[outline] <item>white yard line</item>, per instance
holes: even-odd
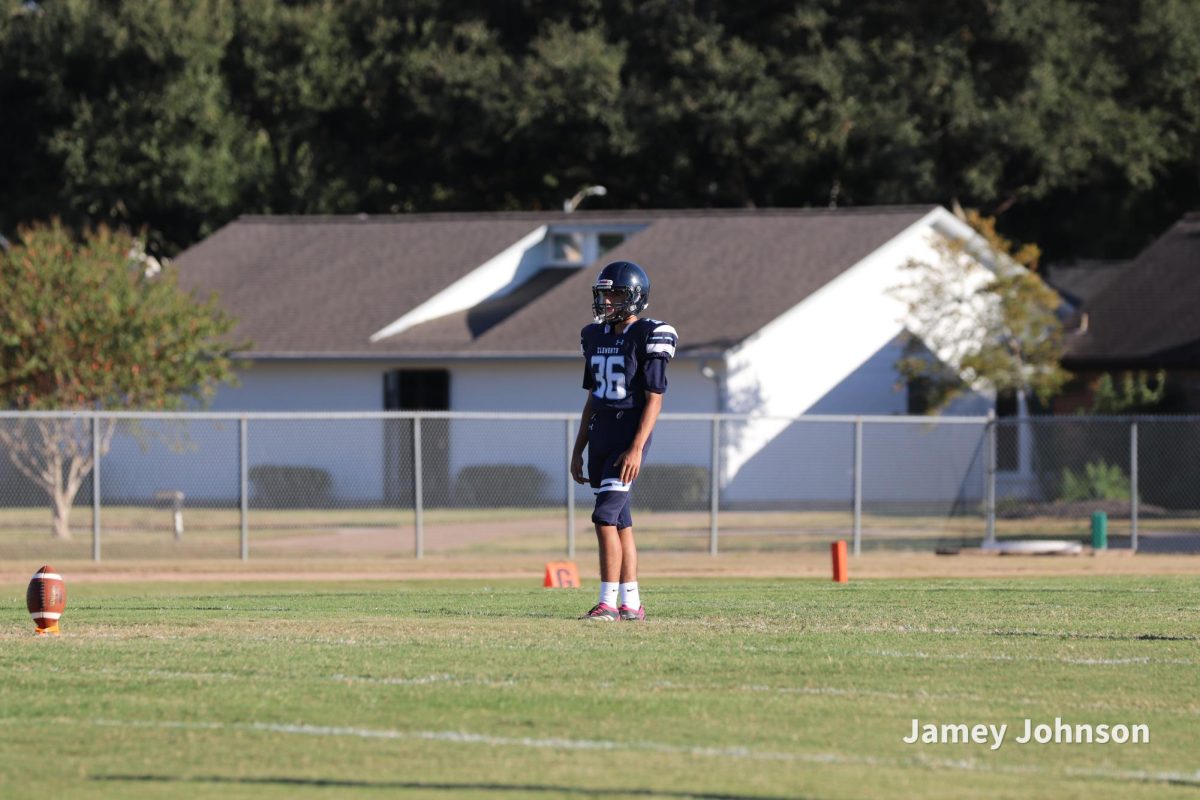
[[[91,725],[107,727],[194,730],[220,730],[322,737],[341,737],[401,741],[429,741],[502,747],[588,751],[634,751],[711,758],[903,768],[914,766],[984,773],[1011,774],[1032,774],[1066,778],[1104,779],[1143,782],[1158,782],[1200,786],[1200,770],[1189,773],[1169,771],[1105,769],[1065,767],[1059,770],[1028,766],[997,765],[976,759],[888,758],[830,752],[785,752],[756,750],[746,746],[705,747],[673,745],[659,742],[588,739],[508,737],[459,731],[423,731],[258,722],[237,723],[93,719],[86,722]]]
[[[111,677],[125,679],[134,675],[167,680],[205,680],[242,681],[266,678],[272,681],[309,682],[330,681],[345,684],[361,684],[382,686],[417,687],[439,684],[453,686],[478,686],[492,688],[514,688],[529,683],[516,678],[496,679],[460,676],[447,673],[411,676],[361,676],[338,673],[327,676],[266,676],[242,673],[178,671],[160,669],[35,667],[19,665],[8,667],[9,671],[27,673],[42,672]],[[919,689],[907,693],[874,689],[825,686],[774,686],[763,684],[699,684],[660,680],[643,683],[644,689],[686,692],[737,692],[820,697],[877,698],[901,702],[986,701],[985,696],[963,692],[931,692]],[[1169,708],[1140,708],[1136,710],[1171,716],[1200,716],[1200,708],[1173,706]],[[884,651],[879,654],[888,657],[958,660],[959,656],[933,656],[923,653],[903,653]],[[1134,710],[1119,703],[1093,702],[1081,704],[1076,708],[1102,710]],[[1006,701],[1036,704],[1040,701],[1036,698],[1009,696]],[[601,682],[598,686],[617,689],[625,685],[612,682]],[[1004,656],[989,657],[1000,660],[1014,660]],[[1126,663],[1123,661],[1106,660],[1101,663]],[[1083,662],[1089,665],[1096,659],[1088,659]]]
[[[297,682],[330,681],[341,683],[359,683],[376,685],[415,686],[429,685],[438,683],[459,685],[482,686],[492,688],[517,686],[518,682],[513,679],[498,680],[483,678],[466,678],[444,673],[421,676],[355,676],[338,673],[327,676],[302,676],[294,677],[275,675],[244,674],[225,672],[206,672],[176,671],[160,669],[98,668],[77,668],[14,666],[9,671],[28,673],[61,673],[73,675],[102,676],[126,679],[134,675],[138,676],[171,680],[224,680],[233,681],[265,679],[275,682],[284,681]]]
[[[1153,664],[1195,666],[1200,662],[1189,659],[1165,659],[1146,657],[1112,658],[1060,657],[1038,656],[1016,656],[1003,654],[987,655],[943,654],[931,654],[919,651],[908,652],[885,650],[872,653],[872,655],[888,658],[905,658],[921,660],[994,661],[1046,662],[1085,666],[1144,665]]]
[[[162,730],[199,730],[399,741],[428,741],[494,747],[613,752],[625,751],[646,752],[707,758],[743,759],[765,761],[884,767],[901,769],[913,767],[993,774],[1037,775],[1070,779],[1076,778],[1161,783],[1200,786],[1200,770],[1190,772],[1069,767],[1050,769],[1033,766],[994,764],[974,758],[942,759],[917,756],[910,758],[888,758],[830,752],[785,752],[756,750],[746,746],[705,747],[674,745],[658,742],[560,738],[508,737],[459,731],[423,731],[261,722],[231,723],[196,721],[158,721],[94,719],[82,722],[96,727]],[[0,718],[0,725],[29,723],[24,718]],[[78,720],[57,717],[56,723],[79,724]]]

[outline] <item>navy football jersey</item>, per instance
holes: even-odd
[[[678,335],[671,325],[659,320],[640,318],[619,334],[614,333],[612,324],[592,323],[581,330],[581,348],[585,363],[583,387],[592,393],[592,410],[621,410],[644,407],[645,402],[644,391],[662,394],[667,389],[666,366],[675,353]]]

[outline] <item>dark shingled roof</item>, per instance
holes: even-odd
[[[1086,310],[1094,298],[1104,291],[1111,282],[1124,270],[1128,268],[1130,261],[1081,261],[1069,264],[1054,264],[1047,267],[1044,276],[1046,282],[1072,303]]]
[[[178,256],[181,284],[199,294],[217,293],[223,307],[240,321],[235,336],[252,340],[254,353],[361,352],[369,350],[369,336],[529,233],[534,226],[527,220],[477,217],[468,221],[430,217],[408,222],[404,217],[364,218],[350,217],[242,217]]]
[[[1085,307],[1088,317],[1087,331],[1071,338],[1064,363],[1068,366],[1136,364],[1171,366],[1197,362],[1200,358],[1200,316],[1195,309],[1200,296],[1200,214],[1188,214],[1143,252]]]
[[[645,315],[669,321],[681,332],[681,352],[717,352],[736,345],[935,209],[935,206],[826,210],[734,210],[441,214],[376,217],[242,217],[179,256],[182,284],[201,293],[218,292],[223,306],[240,320],[236,335],[253,340],[252,354],[279,356],[578,355],[578,330],[590,320],[591,286],[598,263],[558,281],[547,275],[546,290],[515,310],[495,302],[423,323],[372,345],[368,337],[543,224],[603,225],[640,223],[648,226],[605,255],[602,262],[627,258],[643,265],[651,277],[651,304]]]

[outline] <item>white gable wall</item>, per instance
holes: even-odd
[[[772,417],[789,417],[812,412],[817,403],[900,336],[906,308],[888,290],[905,282],[900,268],[910,259],[934,260],[938,255],[931,245],[932,225],[942,216],[955,219],[938,208],[757,332],[727,354],[728,411]],[[728,455],[726,477],[731,477],[760,448],[773,438],[785,423],[781,421],[756,426],[756,433],[747,435],[739,450]],[[855,398],[848,397],[844,409],[826,408],[829,413],[864,413],[863,405],[873,404],[892,393],[891,386],[882,386]]]
[[[909,280],[900,268],[912,258],[936,263],[938,254],[932,245],[938,230],[952,236],[972,236],[971,229],[943,209],[936,209],[726,354],[727,410],[763,417],[729,432],[723,445],[722,484],[730,501],[766,501],[798,495],[818,499],[844,496],[851,480],[852,435],[837,425],[790,424],[789,419],[802,414],[905,414],[907,399],[894,365],[900,356],[905,305],[888,290]],[[787,429],[796,439],[795,446],[813,454],[802,474],[781,472],[778,460],[770,455],[756,458],[769,445],[778,445]],[[954,411],[964,413],[978,407],[978,396],[959,402]]]

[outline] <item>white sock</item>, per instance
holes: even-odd
[[[635,610],[641,607],[639,590],[637,581],[625,583],[620,583],[620,605],[627,606]]]
[[[617,607],[618,591],[619,584],[616,582],[602,582],[600,583],[599,603],[615,608]]]

